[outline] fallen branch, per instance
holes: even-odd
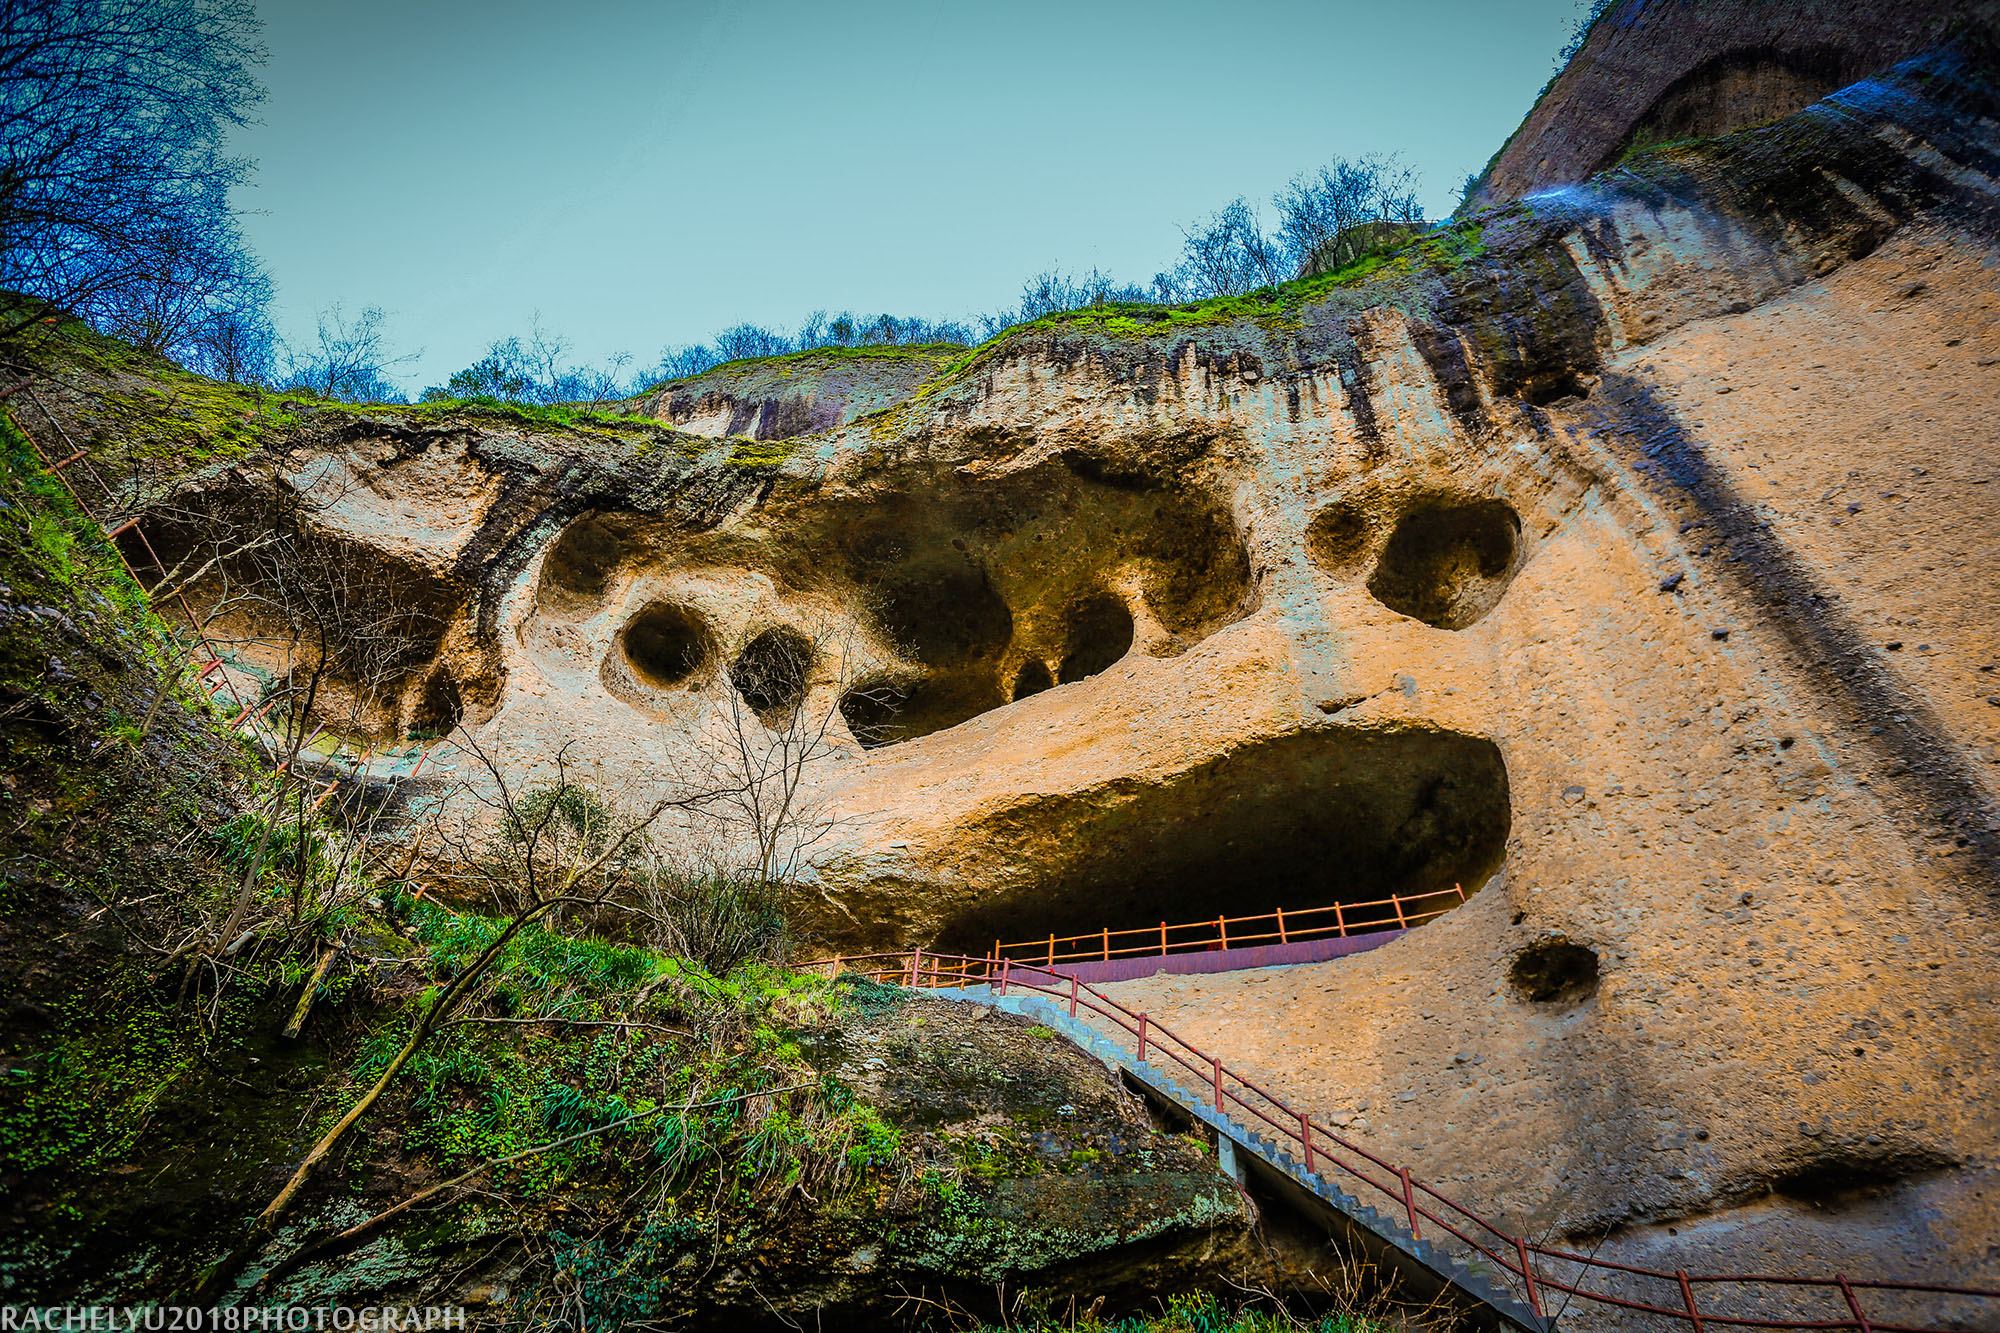
[[[318,987],[339,950],[330,946],[322,955],[306,985],[295,1010],[282,1033],[288,1039],[298,1037],[311,1006]]]

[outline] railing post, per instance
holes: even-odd
[[[1213,1104],[1218,1113],[1222,1112],[1223,1098],[1222,1067],[1219,1057],[1211,1057],[1213,1084]]]
[[[1680,1286],[1689,1317],[1695,1333],[1703,1333],[1704,1324],[1696,1304],[1691,1285],[1686,1270],[1676,1270],[1676,1276]]]
[[[1103,958],[1107,963],[1110,959],[1109,936],[1108,926],[1103,931],[1102,937],[1103,945]]]
[[[1311,1134],[1311,1123],[1308,1115],[1302,1111],[1299,1115],[1301,1140],[1305,1167],[1308,1174],[1316,1174]]]
[[[1392,894],[1390,899],[1398,920],[1399,928],[1408,929],[1408,923],[1403,908],[1401,895]]]
[[[831,970],[829,974],[830,978],[837,978],[840,974],[841,955],[836,954],[833,959]]]
[[[1545,1318],[1532,1270],[1530,1256],[1527,1244],[1524,1238],[1516,1237],[1515,1242],[1529,1305],[1532,1312],[1539,1318]],[[1689,1302],[1692,1309],[1692,1299],[1690,1295]]]
[[[1138,1017],[1138,1037],[1137,1062],[1142,1063],[1146,1062],[1147,1042],[1148,1015],[1143,1012]]]
[[[1835,1281],[1839,1286],[1854,1317],[1855,1326],[1863,1333],[1873,1333],[1872,1327],[1864,1313],[1852,1288],[1843,1274],[1835,1274]]]
[[[1161,952],[1163,956],[1167,954],[1168,950],[1168,930],[1167,923],[1163,920],[1160,924],[1160,932]]]
[[[1049,936],[1048,951],[1048,963],[1051,967],[1055,960],[1055,937],[1053,933]]]
[[[921,947],[916,947],[912,952],[910,960],[910,973],[909,988],[914,989],[918,988],[921,954]]]
[[[1073,1020],[1076,1016],[1078,1011],[1079,987],[1079,980],[1073,973],[1070,978],[1069,1015]]]
[[[1276,917],[1281,944],[1289,943],[1284,917],[1283,909],[1279,908],[1276,913]]]
[[[1217,919],[1217,923],[1220,942],[1224,950],[1228,950],[1228,940],[1226,926],[1226,918],[1219,915]]]
[[[1000,972],[998,993],[1000,997],[1006,997],[1011,964],[1011,959],[1003,959]]]
[[[1454,889],[1460,899],[1461,904],[1468,900],[1468,896],[1460,883],[1454,882]]]
[[[1414,1198],[1414,1192],[1411,1174],[1408,1167],[1399,1168],[1410,1232],[1413,1240],[1420,1239],[1419,1221]]]
[[[1341,904],[1337,900],[1333,905],[1336,915],[1336,924],[1338,936],[1345,937],[1347,933],[1347,929],[1344,919],[1344,912]]]

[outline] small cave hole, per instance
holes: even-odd
[[[1873,1150],[1838,1146],[1820,1156],[1773,1177],[1768,1184],[1774,1195],[1817,1208],[1836,1208],[1849,1205],[1870,1194],[1893,1188],[1911,1179],[1956,1165],[1952,1159],[1925,1148],[1899,1150],[1883,1145]]]
[[[459,726],[463,718],[463,702],[460,688],[455,678],[447,672],[439,671],[430,676],[426,682],[410,723],[409,740],[444,739]]]
[[[641,682],[661,689],[685,683],[706,665],[709,653],[710,635],[704,622],[696,613],[679,606],[656,602],[645,607],[628,625],[621,636],[624,653],[634,673]]]
[[[610,576],[625,554],[625,541],[598,518],[586,517],[571,525],[557,540],[545,562],[544,576],[549,586],[587,598],[601,596],[608,585]]]
[[[1391,609],[1438,628],[1457,630],[1478,622],[1500,601],[1519,561],[1520,521],[1514,510],[1501,500],[1424,504],[1403,514],[1385,547],[1367,586],[1372,595]]]
[[[1319,511],[1310,522],[1305,535],[1308,552],[1312,560],[1323,569],[1335,573],[1351,571],[1367,556],[1370,539],[1370,525],[1366,514],[1359,504],[1351,500],[1334,503]]]
[[[909,692],[903,687],[886,681],[873,681],[858,684],[844,693],[838,706],[844,722],[863,748],[872,749],[906,739],[906,733],[898,721]]]
[[[748,642],[731,666],[729,679],[743,700],[756,714],[766,719],[793,714],[806,699],[816,655],[811,639],[792,627],[779,627],[763,631]]]
[[[1087,598],[1071,612],[1068,648],[1056,672],[1057,682],[1068,684],[1100,673],[1124,657],[1131,649],[1135,632],[1132,614],[1122,601],[1106,593]]]
[[[1571,367],[1558,367],[1530,375],[1517,388],[1518,395],[1525,401],[1537,407],[1546,407],[1565,399],[1589,397],[1591,385]]]
[[[1530,1001],[1540,1003],[1579,1003],[1596,994],[1599,978],[1599,962],[1597,954],[1589,948],[1563,939],[1541,941],[1528,947],[1517,956],[1510,971],[1510,979],[1518,994]]]
[[[1012,698],[1017,701],[1052,688],[1055,680],[1047,664],[1039,658],[1030,658],[1022,666],[1015,680]]]

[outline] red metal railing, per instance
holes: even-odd
[[[1393,895],[1385,899],[1240,917],[1225,916],[1189,923],[1100,931],[1088,934],[1009,943],[996,940],[991,957],[1045,965],[1241,948],[1409,928],[1434,919],[1466,901],[1467,893],[1456,883],[1451,888],[1413,895]]]
[[[853,971],[882,983],[921,988],[991,985],[996,993],[1039,995],[1064,1005],[1070,1015],[1101,1018],[1141,1061],[1180,1070],[1219,1113],[1294,1150],[1310,1175],[1359,1183],[1358,1198],[1388,1207],[1417,1236],[1488,1263],[1539,1318],[1572,1299],[1680,1321],[1703,1333],[1708,1326],[1769,1329],[1854,1329],[1864,1333],[1942,1333],[1969,1327],[1957,1316],[1946,1326],[1902,1322],[1883,1306],[1894,1293],[2000,1303],[2000,1289],[1854,1279],[1841,1274],[1820,1278],[1759,1274],[1695,1274],[1627,1265],[1542,1244],[1506,1231],[1444,1195],[1417,1177],[1347,1139],[1157,1023],[1071,976],[1017,960],[930,954],[920,950],[823,959],[802,965],[807,970]],[[1807,1291],[1824,1297],[1832,1318],[1805,1318],[1725,1307],[1797,1297]],[[1979,1306],[1982,1315],[2000,1329],[2000,1304]],[[1875,1297],[1876,1314],[1863,1310],[1863,1294]]]

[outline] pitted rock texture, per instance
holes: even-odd
[[[2000,1280],[1994,1092],[2000,729],[1991,436],[2000,270],[2000,110],[1982,61],[1954,48],[1853,86],[1770,127],[1643,156],[1611,176],[1454,223],[1367,279],[1200,311],[1092,310],[1018,330],[875,413],[792,441],[781,459],[669,436],[638,450],[582,437],[526,443],[493,428],[360,425],[354,438],[305,445],[261,486],[327,458],[361,483],[312,513],[315,527],[448,590],[435,660],[407,663],[379,723],[454,707],[498,762],[531,772],[558,751],[636,789],[665,782],[729,699],[801,695],[836,744],[810,795],[834,814],[805,899],[827,948],[950,947],[1464,886],[1467,904],[1385,948],[1310,969],[1128,984],[1164,1020],[1489,1213],[1672,1269],[1820,1268],[1943,1281]],[[386,517],[449,476],[463,488],[405,539]]]

